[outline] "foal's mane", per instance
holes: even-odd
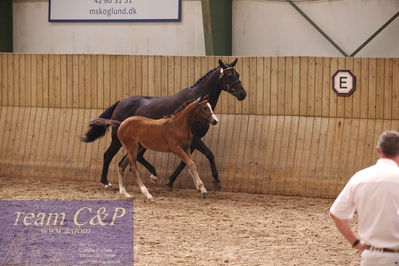
[[[176,110],[170,115],[164,116],[164,118],[171,118],[173,117],[188,106],[188,105],[197,100],[198,99],[193,99],[195,100],[191,100],[187,101]]]

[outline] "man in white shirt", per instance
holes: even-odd
[[[330,210],[330,214],[336,225],[340,233],[350,242],[352,246],[362,252],[361,257],[361,265],[399,265],[399,156],[399,132],[395,131],[385,131],[379,137],[376,151],[379,158],[376,164],[359,171],[350,179],[333,204]],[[353,217],[354,211],[357,211],[358,217],[358,236],[352,229],[350,225],[350,221]]]

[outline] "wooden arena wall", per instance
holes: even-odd
[[[205,140],[215,155],[217,165],[224,190],[233,191],[326,197],[334,197],[354,172],[373,163],[376,158],[374,151],[377,136],[384,130],[391,129],[399,130],[399,59],[384,58],[264,57],[240,57],[236,68],[248,95],[244,102],[238,102],[233,96],[223,93],[216,110],[220,118],[220,125],[211,128]],[[132,95],[169,95],[191,85],[211,69],[217,66],[219,57],[184,57],[162,56],[9,54],[0,54],[0,176],[25,177],[44,177],[56,180],[99,181],[101,172],[103,154],[110,142],[109,134],[93,143],[87,144],[79,141],[79,136],[86,131],[88,122],[117,100]],[[357,88],[351,97],[339,97],[332,91],[332,76],[338,69],[350,69],[357,79]],[[146,157],[157,169],[163,184],[179,162],[173,155],[149,152]],[[212,189],[212,179],[207,160],[196,152],[194,158],[207,188]],[[178,187],[193,187],[193,182],[187,171],[183,171],[177,182]],[[116,163],[123,152],[119,152],[110,169],[110,180],[115,183],[117,178]],[[220,57],[226,61],[231,61],[236,57]],[[147,177],[147,173],[141,168],[142,176]]]

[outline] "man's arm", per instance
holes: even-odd
[[[330,214],[337,228],[342,235],[348,240],[351,245],[358,239],[357,235],[355,234],[350,225],[350,220],[344,220],[339,218],[335,216],[330,212]],[[358,244],[354,247],[360,251],[362,251],[366,248],[366,244],[364,241],[360,240],[359,244]]]

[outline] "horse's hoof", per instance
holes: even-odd
[[[132,197],[129,193],[125,193],[125,197],[128,198],[132,198]]]
[[[173,186],[172,186],[168,184],[165,185],[167,189],[169,192],[173,191]]]
[[[155,202],[155,199],[152,197],[151,197],[147,199],[149,200],[147,201],[151,202]]]
[[[158,177],[151,174],[149,177],[149,181],[154,184],[157,184],[158,178]]]
[[[109,182],[108,184],[103,187],[106,188],[111,188],[112,186],[111,182],[110,184]]]
[[[222,187],[220,182],[213,182],[213,187],[214,185],[215,190],[219,191],[223,188]]]
[[[204,192],[203,194],[202,192],[202,197],[205,199],[209,198],[208,197],[208,192]]]

